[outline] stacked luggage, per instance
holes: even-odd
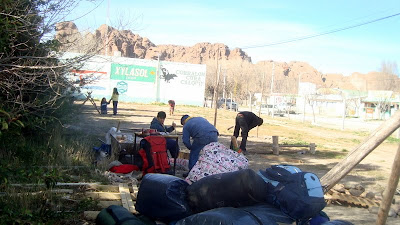
[[[156,174],[150,173],[145,175],[140,184],[135,207],[139,214],[152,221],[160,221],[166,224],[186,225],[199,224],[221,225],[230,224],[236,225],[243,224],[249,225],[278,224],[291,224],[295,222],[299,225],[338,224],[348,225],[352,223],[344,221],[331,221],[322,211],[326,204],[324,199],[323,192],[319,179],[315,174],[301,171],[297,166],[279,165],[256,172],[247,168],[248,162],[243,155],[223,147],[217,141],[204,148],[202,153],[204,157],[194,166],[200,169],[207,165],[208,173],[202,173],[192,177],[188,180],[165,174]],[[216,168],[217,164],[221,166]],[[106,224],[98,222],[97,224]]]

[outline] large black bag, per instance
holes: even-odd
[[[213,209],[190,216],[178,221],[175,225],[277,225],[277,223],[272,219],[266,216],[259,217],[255,215],[250,212],[243,210],[239,208],[227,207],[223,207],[221,208]]]
[[[258,218],[262,221],[266,218],[271,219],[279,223],[280,224],[291,224],[295,221],[287,215],[283,213],[280,209],[275,206],[271,204],[265,203],[255,205],[237,208],[243,210],[250,213]]]
[[[186,189],[189,204],[194,212],[200,212],[221,207],[240,207],[253,205],[265,201],[267,192],[267,186],[263,179],[250,169],[243,169],[243,170],[207,176],[192,184]]]
[[[100,212],[96,218],[96,225],[145,225],[147,224],[143,222],[138,218],[126,209],[124,207],[116,205],[111,205]]]
[[[192,214],[186,200],[186,189],[189,184],[182,179],[174,176],[163,174],[150,174],[145,175],[142,180],[139,189],[135,206],[136,210],[140,213],[148,217],[159,220],[168,222],[178,220],[188,216]]]

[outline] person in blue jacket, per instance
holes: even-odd
[[[183,134],[182,139],[185,146],[190,150],[189,161],[189,170],[191,170],[198,160],[200,151],[204,148],[203,147],[212,142],[217,142],[219,133],[217,129],[210,123],[204,118],[200,117],[191,117],[188,115],[184,115],[181,119],[181,123],[183,126]],[[192,143],[190,143],[190,138],[192,138]]]
[[[166,114],[164,111],[160,111],[159,113],[158,111],[157,117],[154,117],[150,125],[150,129],[155,129],[159,132],[169,133],[175,130],[176,124],[172,122],[172,126],[168,127],[164,126],[164,123],[166,118]],[[167,148],[170,152],[172,157],[176,158],[178,156],[179,150],[179,145],[177,145],[176,140],[170,139],[166,139],[167,144]]]

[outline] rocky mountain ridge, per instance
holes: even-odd
[[[253,64],[250,56],[240,48],[231,49],[227,46],[221,43],[217,43],[213,44],[205,42],[196,44],[192,46],[168,45],[156,45],[147,38],[134,33],[129,30],[119,30],[104,24],[92,33],[81,33],[73,22],[63,22],[56,25],[56,34],[55,38],[62,43],[61,51],[77,52],[84,53],[93,50],[98,51],[98,54],[109,55],[119,55],[123,57],[127,57],[145,59],[158,59],[167,61],[191,63],[196,64],[207,64],[210,68],[214,66],[217,59],[223,64],[227,66],[232,65],[247,69],[247,71],[271,71],[273,67],[277,81],[281,80],[282,84],[280,88],[277,92],[298,92],[292,88],[300,81],[314,83],[319,87],[350,89],[362,91],[387,89],[395,85],[399,86],[400,82],[398,76],[388,77],[382,80],[382,74],[378,72],[371,72],[367,74],[354,73],[350,76],[344,76],[341,74],[323,74],[307,63],[295,61],[289,62],[275,62],[271,60],[263,61]],[[267,79],[271,79],[271,73],[267,72]],[[390,82],[383,82],[386,80],[390,80]],[[258,72],[259,75],[264,72]]]

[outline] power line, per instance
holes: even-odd
[[[308,39],[325,35],[342,31],[354,28],[372,23],[383,20],[400,15],[400,13],[396,13],[396,14],[391,15],[380,18],[365,22],[354,25],[349,26],[341,28],[335,29],[325,32],[317,34],[304,36],[303,37],[299,37],[283,41],[280,41],[268,44],[260,45],[247,46],[240,48],[243,49],[256,48],[265,47],[283,44],[298,41]]]

